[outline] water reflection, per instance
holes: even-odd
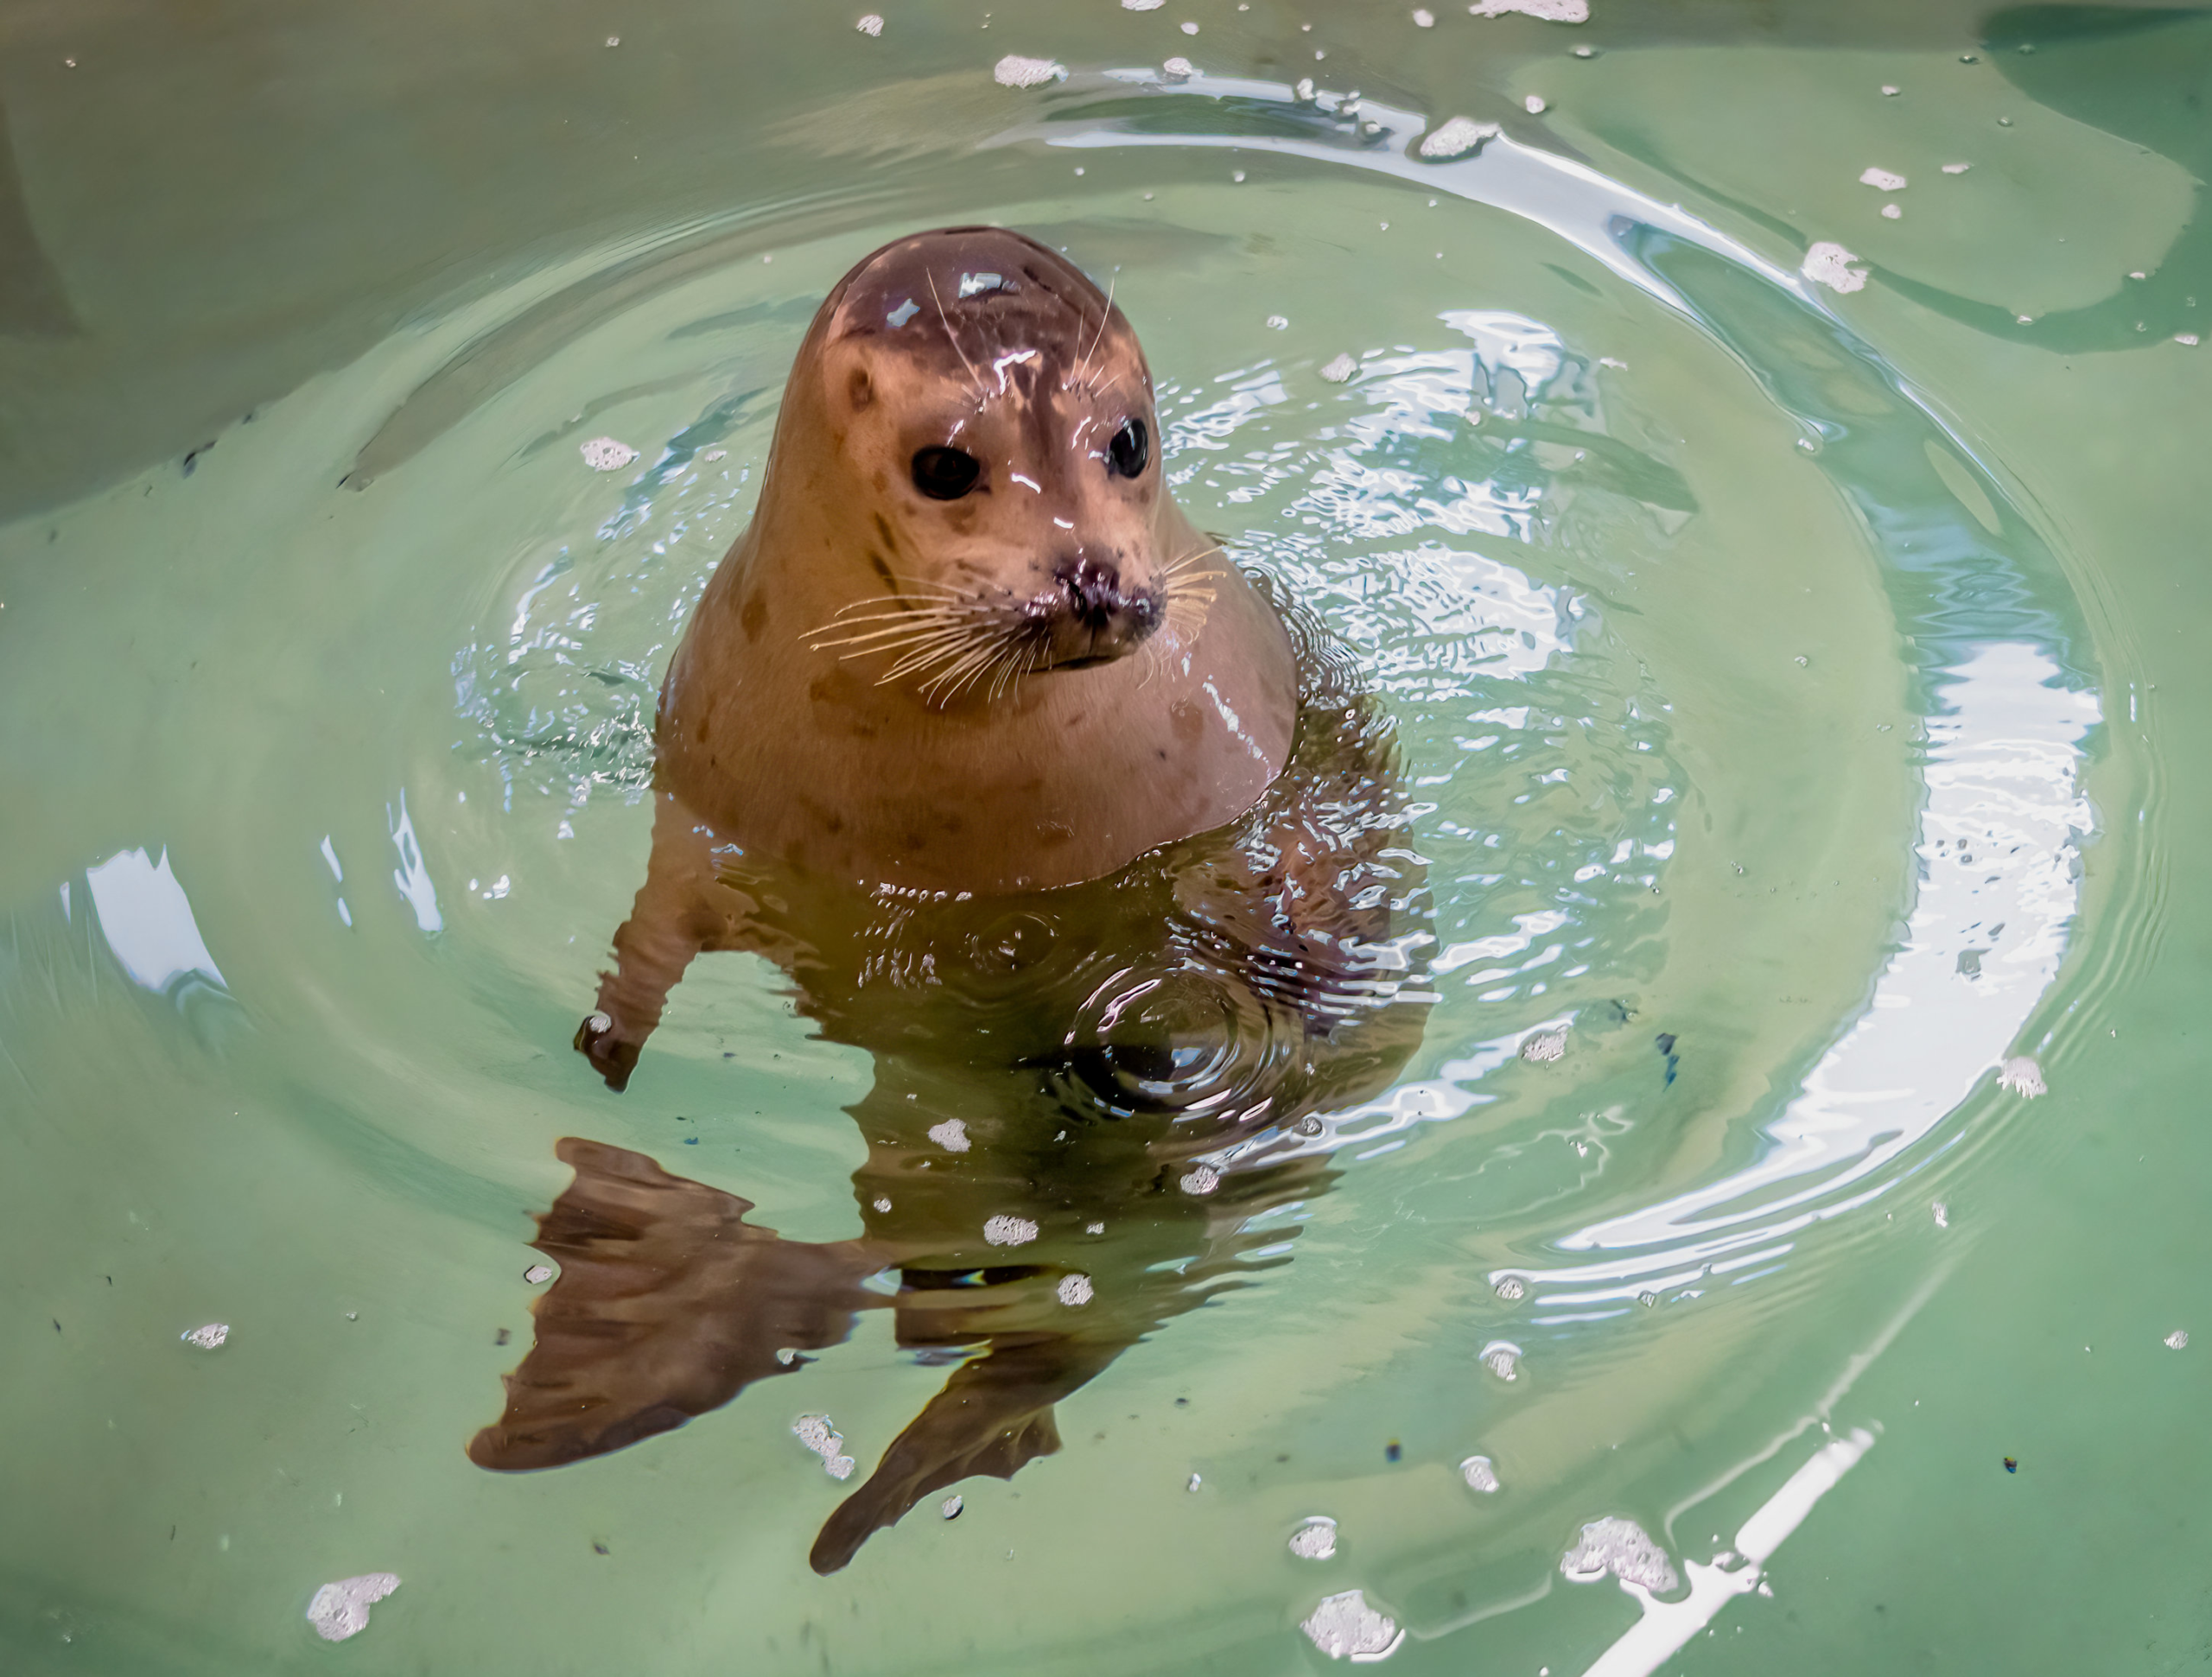
[[[1329,1190],[1337,1172],[1306,1148],[1325,1110],[1370,1100],[1389,1085],[1418,1040],[1428,1005],[1417,953],[1428,941],[1425,865],[1407,843],[1389,730],[1314,633],[1300,632],[1303,703],[1290,765],[1255,810],[1230,827],[1147,854],[1105,881],[1001,898],[838,886],[744,856],[662,791],[647,878],[580,1044],[616,1087],[627,1081],[671,987],[700,951],[741,947],[772,956],[823,1037],[870,1051],[874,1084],[849,1110],[868,1148],[853,1183],[861,1231],[847,1241],[798,1242],[745,1220],[750,1204],[620,1148],[573,1138],[559,1145],[576,1178],[543,1218],[536,1246],[562,1267],[536,1310],[536,1344],[508,1382],[506,1412],[469,1445],[479,1464],[504,1471],[549,1467],[615,1450],[680,1425],[845,1339],[861,1310],[891,1309],[897,1343],[956,1370],[823,1528],[810,1559],[827,1573],[931,1492],[974,1473],[1005,1477],[1058,1446],[1052,1408],[1148,1332],[1285,1258],[1291,1226],[1255,1222]]]

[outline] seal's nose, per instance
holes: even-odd
[[[1052,571],[1065,595],[1067,613],[1074,626],[1089,634],[1090,657],[1112,657],[1141,641],[1157,626],[1161,604],[1154,591],[1125,589],[1118,566],[1080,555],[1060,560]]]

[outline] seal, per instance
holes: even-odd
[[[575,1178],[540,1219],[536,1248],[558,1266],[499,1419],[471,1439],[469,1458],[499,1472],[560,1467],[681,1426],[844,1341],[861,1312],[889,1310],[896,1343],[956,1369],[823,1526],[809,1560],[827,1574],[930,1495],[975,1473],[1007,1477],[1059,1447],[1055,1412],[1124,1351],[1264,1265],[1281,1261],[1292,1229],[1273,1216],[1331,1188],[1329,1113],[1361,1110],[1400,1074],[1433,1000],[1420,951],[1435,943],[1388,715],[1360,689],[1348,657],[1267,580],[1239,571],[1178,511],[1162,479],[1156,399],[1141,351],[1110,301],[1052,251],[1003,231],[962,227],[900,241],[863,260],[822,306],[792,370],[754,520],[710,580],[663,688],[649,866],[576,1045],[619,1090],[689,962],[702,950],[750,950],[781,967],[791,1010],[873,1063],[868,1090],[848,1106],[867,1156],[853,1178],[857,1232],[827,1242],[788,1239],[747,1218],[753,1203],[623,1147],[571,1136],[556,1149]],[[840,1481],[858,1466],[824,1415],[793,1428]],[[726,1060],[760,1046],[726,1036]]]
[[[1108,297],[1060,254],[1002,228],[956,227],[901,238],[860,261],[819,308],[790,373],[754,518],[711,579],[665,678],[657,737],[662,785],[746,853],[866,884],[1000,893],[1070,884],[1109,873],[1144,851],[1223,824],[1251,807],[1287,761],[1299,695],[1291,643],[1268,601],[1179,511],[1164,481],[1153,379],[1134,332]]]

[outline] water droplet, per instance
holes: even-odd
[[[1531,94],[1526,97],[1523,102],[1524,107],[1530,115],[1541,115],[1548,108],[1547,102],[1540,95]]]
[[[530,1265],[524,1273],[524,1278],[526,1283],[532,1286],[541,1285],[551,1280],[556,1273],[551,1266],[541,1263]]]
[[[963,1510],[964,1503],[963,1497],[957,1494],[944,1499],[940,1507],[940,1515],[943,1519],[949,1521],[957,1518]]]

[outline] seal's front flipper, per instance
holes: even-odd
[[[809,1558],[814,1570],[823,1576],[843,1568],[873,1533],[893,1523],[929,1493],[977,1473],[1009,1479],[1027,1463],[1060,1448],[1052,1406],[1095,1376],[1124,1348],[1125,1341],[1041,1335],[1000,1336],[987,1356],[964,1364],[893,1443],[872,1477],[838,1508],[821,1531]]]
[[[560,1266],[560,1274],[534,1307],[536,1343],[520,1366],[505,1378],[505,1413],[472,1439],[467,1452],[480,1467],[512,1471],[553,1466],[620,1449],[722,1405],[753,1381],[797,1369],[799,1351],[833,1346],[849,1336],[855,1310],[885,1302],[859,1285],[884,1262],[863,1242],[803,1244],[743,1221],[750,1202],[667,1173],[644,1154],[570,1137],[556,1149],[576,1178],[541,1219],[535,1248]]]
[[[601,973],[596,1008],[581,1025],[572,1043],[617,1092],[625,1088],[645,1042],[660,1020],[668,994],[702,950],[759,947],[752,931],[756,905],[749,895],[725,878],[715,852],[715,834],[681,800],[663,791],[655,794],[654,825],[646,880],[637,893],[630,915],[613,936],[615,969]]]

